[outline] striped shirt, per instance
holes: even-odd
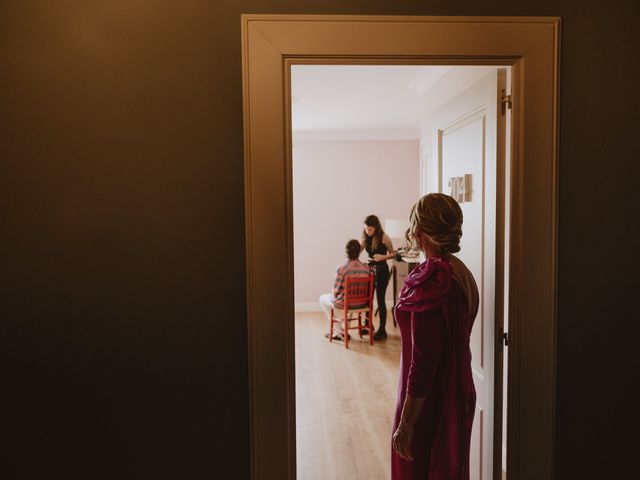
[[[370,270],[368,266],[356,259],[357,260],[348,260],[342,265],[338,267],[336,271],[332,296],[332,301],[335,307],[340,309],[344,308],[344,292],[346,284],[346,277],[364,277],[369,276]]]

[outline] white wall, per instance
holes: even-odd
[[[437,191],[437,168],[436,157],[434,153],[434,128],[432,122],[433,113],[443,105],[479,81],[497,68],[493,66],[468,66],[452,68],[443,76],[422,96],[421,101],[424,107],[424,114],[421,126],[421,137],[420,142],[423,155],[424,166],[423,175],[423,188],[420,193],[424,194]]]
[[[363,219],[370,214],[377,214],[384,226],[384,219],[407,218],[412,205],[417,201],[419,194],[419,140],[294,140],[293,159],[294,250],[295,300],[297,309],[314,308],[320,294],[330,292],[336,267],[345,260],[344,246],[350,238],[361,239]]]

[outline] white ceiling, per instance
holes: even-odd
[[[469,86],[496,67],[403,66],[338,65],[294,65],[292,69],[292,125],[295,138],[407,138],[418,139],[431,111],[445,101]]]

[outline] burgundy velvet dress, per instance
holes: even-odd
[[[426,398],[415,424],[411,447],[414,461],[405,461],[392,450],[392,480],[469,480],[469,450],[476,400],[471,368],[470,335],[478,307],[478,291],[473,277],[460,260],[433,258],[426,261],[414,269],[406,280],[394,311],[401,334],[402,347],[398,396],[393,432],[397,428],[406,394]]]

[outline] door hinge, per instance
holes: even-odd
[[[496,338],[497,348],[501,351],[504,347],[509,345],[509,341],[508,334],[507,332],[504,332],[503,328],[501,325],[496,333]]]
[[[502,115],[505,115],[507,109],[511,110],[512,108],[512,101],[511,94],[507,95],[505,90],[503,89],[502,91],[501,108]]]

